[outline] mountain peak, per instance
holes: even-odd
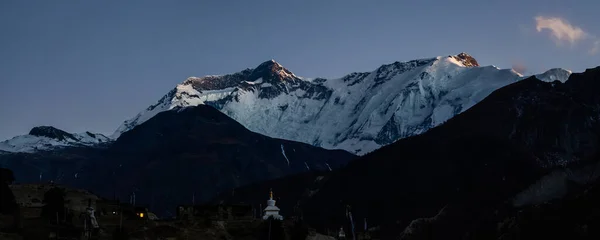
[[[51,126],[37,126],[39,127],[35,127],[30,130],[29,135],[41,137],[46,137],[59,140],[65,140],[70,138],[71,139],[75,140],[77,139],[73,136],[74,135],[69,133]]]
[[[255,68],[250,75],[249,80],[254,81],[260,78],[267,81],[271,80],[278,81],[282,81],[297,78],[293,73],[274,60],[272,59],[262,63]]]
[[[254,70],[271,70],[281,68],[283,68],[284,67],[273,59],[272,59],[263,62],[257,66]]]
[[[468,67],[476,67],[480,66],[477,61],[477,60],[467,53],[463,52],[460,53],[454,56],[449,56],[460,62],[465,66]]]

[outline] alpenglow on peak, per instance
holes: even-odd
[[[463,52],[460,53],[456,55],[447,56],[454,59],[459,62],[466,67],[478,67],[480,66],[476,59],[467,53]]]
[[[260,78],[263,78],[263,80],[276,80],[280,81],[289,80],[297,77],[290,71],[274,60],[272,59],[262,63],[252,70],[252,72],[249,77],[248,81],[253,82]]]

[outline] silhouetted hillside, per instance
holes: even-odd
[[[222,191],[228,191],[234,187],[305,172],[312,170],[328,171],[343,166],[355,156],[347,152],[338,150],[327,150],[302,143],[271,138],[250,131],[224,114],[209,106],[197,106],[163,112],[121,136],[116,142],[105,148],[74,148],[29,154],[23,153],[2,155],[0,157],[15,173],[22,182],[39,180],[41,172],[42,181],[52,180],[72,186],[90,190],[99,195],[109,197],[115,196],[127,202],[134,191],[136,195],[136,203],[146,205],[162,216],[173,215],[176,204],[191,204],[194,199],[196,203],[209,200]]]
[[[423,222],[438,221],[437,231],[424,231],[439,234],[427,236],[434,239],[450,239],[454,236],[470,239],[484,239],[497,233],[491,226],[514,212],[515,207],[541,203],[562,197],[565,193],[574,191],[597,177],[596,166],[599,143],[600,97],[595,90],[600,89],[600,67],[572,75],[566,83],[540,81],[532,77],[497,90],[474,107],[424,134],[401,140],[365,156],[332,173],[312,197],[305,197],[301,207],[306,220],[321,231],[336,229],[348,223],[345,213],[347,206],[351,208],[355,221],[359,223],[366,217],[370,227],[381,226],[384,236],[395,238],[416,219],[414,226],[422,226]],[[272,182],[251,186],[237,192],[250,192],[279,184]],[[295,180],[289,177],[279,180],[287,184],[294,181],[310,185],[305,179]],[[288,188],[292,192],[298,192],[309,187],[305,185]],[[402,234],[403,239],[424,239],[420,238],[410,238],[410,234]],[[282,205],[282,211],[288,207]]]

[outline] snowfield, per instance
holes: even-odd
[[[422,133],[442,123],[476,104],[496,89],[526,78],[515,71],[491,66],[480,67],[470,55],[462,53],[455,56],[440,57],[387,64],[371,72],[352,73],[338,79],[308,78],[298,77],[275,61],[268,61],[255,68],[228,75],[189,78],[151,106],[123,124],[111,137],[115,139],[123,133],[144,122],[160,112],[175,108],[205,104],[213,106],[253,131],[272,137],[304,142],[329,149],[342,149],[362,155],[400,139]],[[566,81],[571,72],[563,69],[552,69],[545,73],[536,75],[544,81]]]
[[[90,146],[111,141],[111,139],[103,135],[85,132],[87,133],[73,134],[68,134],[73,137],[58,138],[46,136],[38,136],[30,134],[17,136],[5,141],[0,142],[0,151],[11,152],[33,152],[47,150],[51,150],[56,148],[82,145],[86,146]]]

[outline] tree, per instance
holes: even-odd
[[[13,229],[18,231],[21,227],[21,216],[20,209],[16,201],[16,199],[12,191],[8,185],[12,184],[15,180],[13,172],[9,169],[4,168],[0,168],[0,214],[13,214]]]
[[[64,219],[65,209],[65,192],[62,188],[55,187],[45,192],[43,202],[45,205],[43,206],[41,215],[52,223],[59,223],[60,219]]]
[[[14,175],[12,171],[12,170],[5,168],[0,168],[0,181],[5,182],[8,184],[12,184],[15,180]]]
[[[0,168],[0,214],[13,214],[18,208],[15,197],[12,191],[9,186],[9,185],[13,183],[15,179],[13,173],[10,169]]]

